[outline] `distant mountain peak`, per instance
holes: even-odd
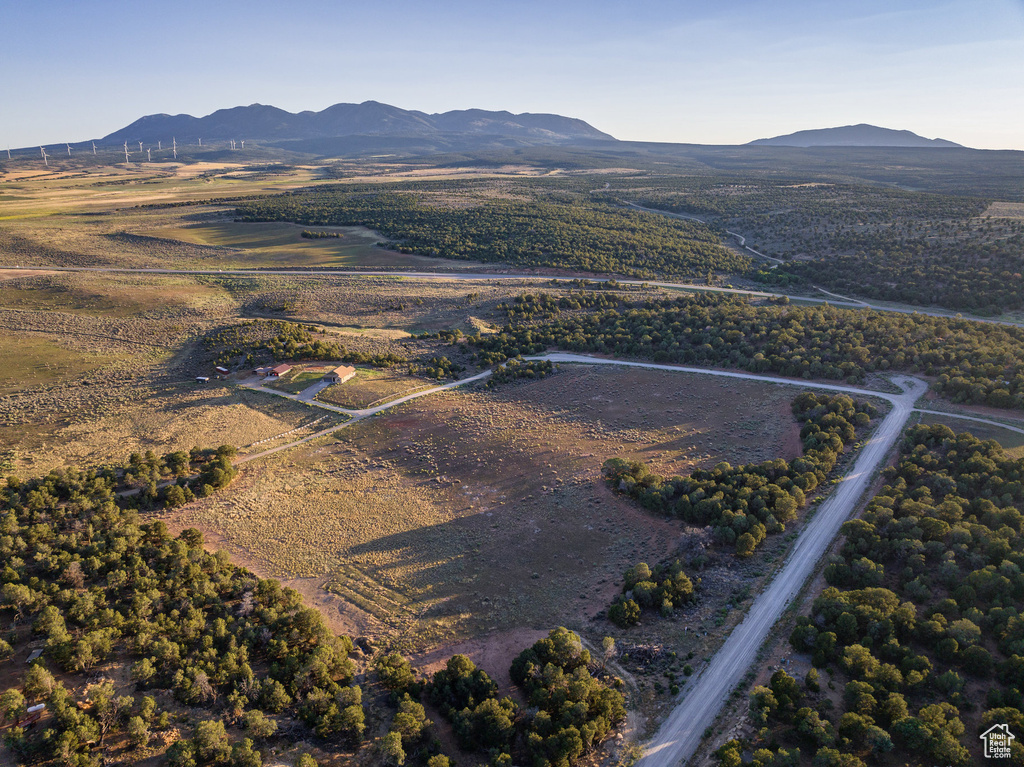
[[[941,138],[929,139],[916,134],[908,130],[895,130],[862,123],[861,124],[830,128],[805,130],[786,135],[752,141],[747,145],[764,146],[815,147],[923,147],[962,148],[962,145]]]
[[[112,144],[141,141],[152,143],[174,137],[181,143],[205,139],[209,141],[242,139],[268,142],[333,138],[349,136],[392,136],[417,137],[451,134],[510,137],[530,143],[555,143],[582,139],[615,140],[610,136],[594,128],[582,120],[557,115],[471,109],[432,114],[403,109],[369,99],[360,104],[338,103],[318,112],[307,111],[291,113],[273,106],[257,103],[218,110],[203,117],[161,114],[147,115],[100,140]]]

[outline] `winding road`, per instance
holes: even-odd
[[[696,215],[681,214],[653,208],[645,207],[633,202],[626,202],[625,204],[632,208],[647,212],[684,220],[690,220],[705,224],[709,223]],[[781,259],[764,254],[746,245],[746,240],[744,236],[740,234],[726,229],[725,232],[736,239],[740,247],[756,256],[772,263],[774,268],[784,263]]]

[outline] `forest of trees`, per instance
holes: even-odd
[[[709,272],[748,276],[775,286],[819,286],[843,294],[992,315],[1024,307],[1024,222],[985,215],[989,199],[922,192],[864,183],[833,174],[768,178],[728,174],[615,176],[612,189],[594,189],[595,178],[509,179],[496,196],[493,182],[461,180],[393,183],[384,192],[379,185],[334,186],[245,201],[236,209],[239,221],[288,221],[311,226],[363,225],[380,232],[402,251],[446,258],[506,263],[514,266],[564,268],[635,277],[705,278]],[[788,261],[776,270],[720,245],[727,229],[741,233],[756,250]],[[669,218],[631,208],[625,203],[702,217],[707,223]],[[335,233],[307,230],[303,236],[330,236]]]
[[[510,767],[514,764],[530,764],[534,767],[569,767],[599,746],[625,717],[623,694],[591,673],[591,657],[577,634],[561,626],[519,654],[512,663],[509,675],[528,701],[525,709],[508,697],[500,697],[497,683],[465,655],[455,655],[425,683],[418,681],[409,663],[396,652],[382,657],[377,664],[378,675],[400,708],[391,729],[392,753],[405,755],[405,749],[411,744],[428,767],[447,767],[447,758],[423,746],[425,715],[416,700],[427,699],[452,726],[461,750],[483,756],[494,767]]]
[[[792,411],[802,425],[801,432],[803,455],[790,461],[779,459],[734,467],[723,461],[710,470],[697,469],[690,476],[665,478],[652,472],[642,462],[613,458],[604,463],[603,473],[613,487],[635,499],[648,510],[681,519],[693,525],[713,527],[715,542],[733,546],[738,557],[749,557],[768,534],[784,532],[786,524],[793,521],[811,493],[827,478],[844,449],[858,438],[858,429],[866,429],[877,410],[867,402],[857,402],[845,395],[822,395],[806,392],[793,399]]]
[[[633,192],[627,189],[601,193],[605,198],[635,201],[647,207],[702,216],[720,227],[742,233],[754,249],[783,259],[799,255],[810,260],[793,260],[779,268],[760,272],[759,278],[772,285],[817,285],[836,292],[867,298],[991,314],[1024,308],[1024,222],[983,216],[990,200],[918,192],[873,185],[842,183],[796,183],[794,178],[776,182],[758,178],[712,179],[666,179]]]
[[[749,267],[749,258],[722,247],[719,236],[703,224],[675,220],[594,200],[586,194],[545,193],[538,184],[516,190],[532,199],[475,198],[471,204],[447,204],[446,198],[422,194],[438,187],[428,184],[405,184],[383,192],[379,186],[320,187],[316,190],[290,193],[240,204],[236,212],[240,221],[286,221],[312,226],[361,225],[373,229],[394,242],[399,251],[443,258],[504,263],[521,267],[557,267],[644,278],[657,276],[702,277],[709,272],[743,272]]]
[[[318,611],[304,606],[298,593],[232,565],[224,553],[206,553],[201,533],[193,528],[172,537],[163,521],[141,522],[135,497],[120,492],[150,481],[158,466],[186,473],[189,455],[171,454],[160,461],[135,456],[124,470],[56,470],[33,480],[8,479],[0,491],[0,612],[10,629],[0,641],[0,659],[27,655],[26,643],[40,642],[45,650],[16,684],[0,694],[0,719],[10,726],[23,718],[28,707],[45,702],[47,719],[33,730],[14,725],[4,730],[5,743],[23,763],[57,760],[60,764],[90,767],[114,756],[137,752],[158,738],[173,737],[173,727],[184,731],[167,752],[168,763],[182,766],[216,764],[258,767],[283,718],[294,718],[287,741],[315,738],[348,748],[360,740],[365,724],[359,686],[352,686],[351,642],[328,631]],[[133,688],[117,686],[96,671],[112,662],[126,665]],[[206,466],[217,465],[227,452],[198,451]],[[87,680],[99,677],[79,694],[74,690]],[[184,709],[193,725],[182,727]],[[220,467],[222,486],[231,479]]]
[[[474,347],[479,363],[490,365],[521,355],[538,355],[551,348],[673,363],[736,367],[752,372],[811,378],[843,379],[856,384],[871,372],[904,371],[937,377],[933,387],[955,402],[1024,409],[1024,328],[914,314],[840,309],[828,306],[798,307],[780,299],[757,305],[741,298],[706,294],[667,299],[630,300],[610,293],[580,291],[557,298],[522,295],[509,306],[510,323],[499,333],[460,340]]]
[[[796,651],[811,655],[813,666],[802,687],[782,671],[775,674],[769,687],[754,688],[750,706],[757,722],[770,729],[760,736],[761,745],[779,744],[814,754],[814,764],[860,767],[889,755],[891,761],[964,766],[980,762],[980,733],[995,723],[1008,723],[1012,732],[1024,732],[1024,622],[1018,609],[1024,593],[1024,460],[1009,458],[998,444],[940,426],[915,426],[906,434],[897,465],[885,471],[885,484],[860,518],[844,524],[842,549],[824,572],[828,586],[815,601],[809,615],[799,618],[789,640]],[[820,690],[819,669],[842,694],[841,706],[834,708]],[[1024,760],[1024,748],[1014,741],[1012,764]],[[738,764],[734,757],[722,752],[722,764]]]
[[[233,446],[223,445],[215,449],[193,448],[190,452],[176,451],[158,457],[153,451],[131,454],[126,465],[120,468],[105,466],[99,474],[123,487],[120,503],[142,509],[150,509],[158,507],[171,508],[183,505],[197,497],[205,497],[228,485],[238,473],[231,462],[237,451]]]
[[[417,375],[436,380],[440,380],[444,378],[457,378],[459,373],[464,370],[464,367],[444,356],[436,356],[424,361],[423,365],[415,364],[410,364],[408,369],[409,375]]]

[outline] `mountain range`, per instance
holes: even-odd
[[[319,140],[351,136],[406,137],[414,138],[453,135],[483,137],[513,137],[528,143],[562,143],[583,140],[615,141],[613,137],[594,128],[582,120],[551,114],[522,113],[517,115],[506,111],[459,110],[436,114],[403,109],[374,101],[367,101],[360,104],[338,103],[319,112],[307,111],[291,113],[273,106],[257,104],[220,110],[204,117],[161,114],[147,115],[100,140],[105,144],[169,141],[173,138],[180,143],[196,143],[200,138],[208,141],[245,140],[270,142]]]
[[[809,147],[935,147],[956,148],[962,145],[942,139],[928,139],[907,130],[894,130],[866,124],[811,130],[805,130],[786,135],[752,141],[748,145],[766,146]]]

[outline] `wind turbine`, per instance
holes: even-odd
[[[44,160],[44,164],[48,167],[48,163],[47,156],[45,152],[45,150],[41,145],[40,147],[41,155]]]
[[[8,144],[7,151],[7,159],[10,160],[11,158],[10,150]]]
[[[124,145],[125,159],[126,167],[129,167],[129,151],[127,146],[127,142],[125,140]]]
[[[71,151],[70,144],[68,143],[66,143],[67,150],[69,158],[71,155]]]
[[[146,148],[147,154],[147,161],[151,163],[151,148]]]
[[[244,150],[244,140],[242,140],[241,143],[241,149]]]
[[[142,141],[138,141],[139,144],[140,154],[143,148],[143,143]]]
[[[202,145],[202,141],[201,136],[198,140],[198,144],[201,148]]]
[[[95,142],[92,142],[92,150],[95,157],[96,155],[96,151]]]
[[[176,159],[176,138],[172,137],[172,146],[173,158]]]
[[[159,139],[158,141],[158,150],[161,150],[162,148],[162,143]]]

